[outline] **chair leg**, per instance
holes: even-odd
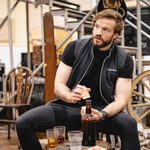
[[[106,141],[111,144],[111,150],[115,150],[116,144],[118,141],[118,137],[119,136],[115,135],[106,134]]]
[[[115,135],[110,135],[111,145],[112,149],[114,150],[115,148],[116,141],[115,140]]]
[[[8,127],[8,139],[12,138],[10,136],[10,128],[11,124],[9,122]]]

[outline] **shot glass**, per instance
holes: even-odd
[[[70,149],[73,150],[81,150],[82,148],[83,133],[82,131],[78,130],[74,131],[69,131],[68,134],[68,138],[70,146]]]
[[[48,142],[48,148],[53,148],[57,147],[57,143],[56,130],[54,129],[47,129],[46,132],[46,134]]]
[[[56,136],[58,144],[61,143],[63,143],[65,141],[66,127],[64,126],[56,126],[55,125],[54,130],[56,130]]]

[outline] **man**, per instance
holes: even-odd
[[[140,150],[136,121],[125,113],[123,111],[131,96],[131,85],[133,66],[133,62],[130,56],[124,51],[114,44],[114,40],[119,36],[123,28],[123,23],[122,16],[114,10],[107,9],[98,13],[95,17],[93,23],[93,29],[92,38],[88,39],[73,41],[67,46],[62,56],[60,64],[57,70],[55,81],[55,92],[59,97],[56,101],[45,106],[40,106],[25,113],[17,120],[16,125],[18,136],[23,150],[41,150],[41,147],[35,133],[37,131],[44,131],[47,129],[57,125],[62,125],[66,126],[67,130],[72,130],[81,129],[81,121],[80,123],[81,116],[85,111],[84,107],[81,112],[81,107],[85,105],[85,99],[90,97],[92,101],[92,112],[95,116],[97,120],[97,132],[101,132],[115,134],[119,135],[121,139],[121,150]]]

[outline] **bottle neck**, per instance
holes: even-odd
[[[86,103],[86,114],[91,114],[91,100],[87,100]]]
[[[91,108],[90,107],[86,107],[86,114],[91,114]]]

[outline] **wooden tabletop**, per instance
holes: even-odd
[[[64,141],[66,142],[62,144],[58,144],[57,148],[48,148],[47,145],[47,139],[41,139],[40,142],[43,148],[43,150],[70,150],[70,146],[68,141]],[[109,150],[110,148],[110,144],[104,141],[98,141],[97,140],[96,145],[101,147],[105,150]],[[82,150],[86,150],[91,147],[82,146]]]

